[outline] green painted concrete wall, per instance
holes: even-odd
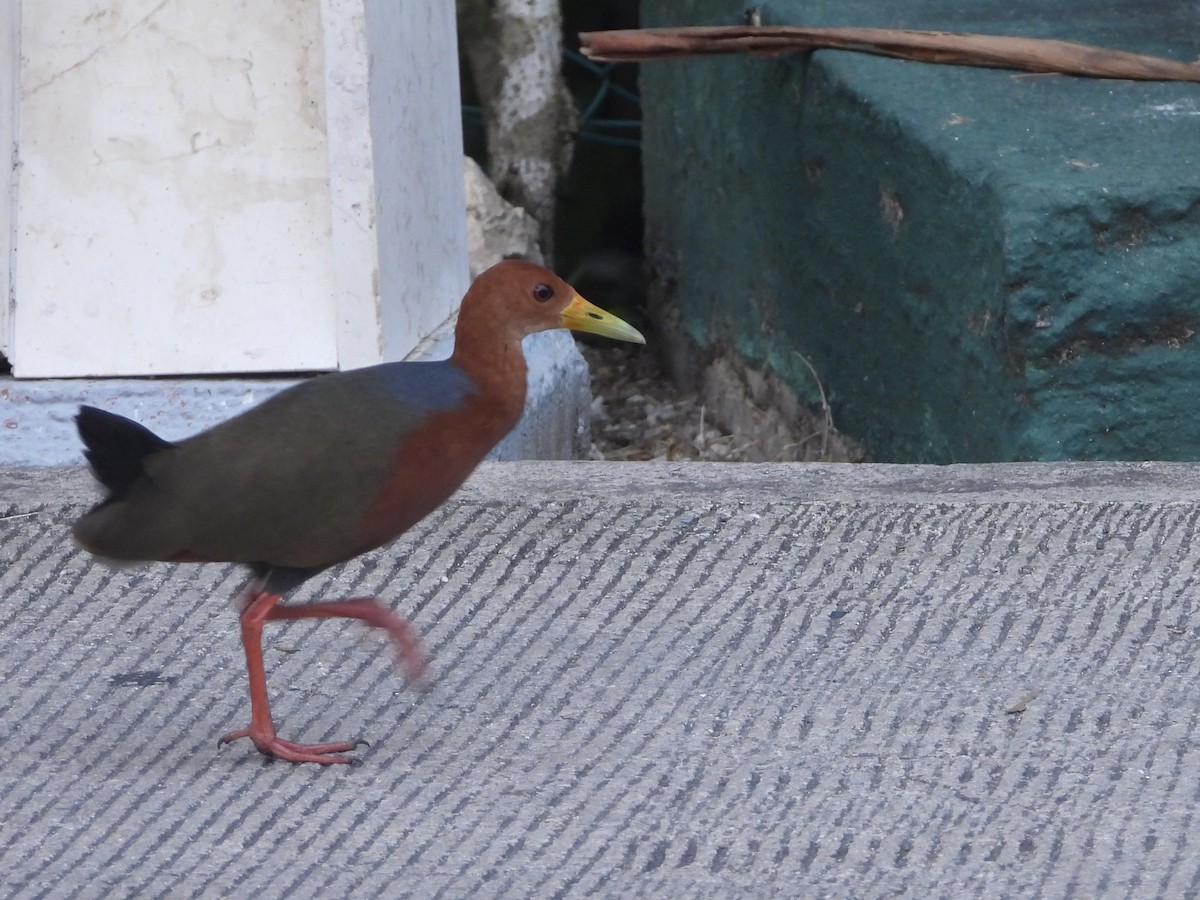
[[[1101,81],[920,64],[825,51],[772,59],[739,57],[647,63],[642,65],[647,246],[655,274],[690,339],[707,355],[737,352],[752,366],[777,373],[806,400],[817,402],[817,389],[801,354],[821,376],[838,428],[861,441],[876,461],[921,462],[1077,459],[1200,459],[1200,85]],[[763,4],[764,23],[922,28],[1016,34],[1079,40],[1189,60],[1200,56],[1200,8],[1193,2],[961,2],[854,0],[776,3]],[[643,26],[739,23],[746,4],[708,0],[642,0]]]

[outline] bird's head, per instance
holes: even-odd
[[[586,301],[568,284],[548,269],[526,260],[510,259],[494,265],[476,278],[463,300],[459,315],[459,329],[484,329],[503,334],[517,340],[534,333],[557,328],[564,328],[636,343],[646,343],[642,334],[624,321]]]

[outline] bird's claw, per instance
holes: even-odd
[[[224,734],[218,741],[218,747],[246,737],[250,738],[259,752],[269,757],[282,759],[293,762],[311,762],[321,764],[345,764],[353,766],[362,765],[362,759],[340,755],[354,750],[361,746],[370,747],[370,743],[363,739],[319,744],[305,744],[284,740],[272,734],[255,734],[249,727]]]

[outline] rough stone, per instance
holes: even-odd
[[[526,210],[505,201],[477,163],[469,157],[464,157],[464,175],[468,211],[467,232],[471,274],[472,279],[502,258],[511,255],[520,255],[538,262],[543,262],[538,243],[539,224]]]
[[[770,59],[745,57],[646,63],[642,69],[648,250],[669,311],[678,312],[682,335],[702,349],[701,366],[734,354],[778,377],[812,406],[823,384],[837,427],[861,441],[875,460],[936,462],[1041,459],[1191,459],[1200,452],[1200,345],[1194,339],[1200,317],[1200,179],[1200,105],[1193,85],[1101,81],[920,64],[825,51]],[[1200,55],[1192,5],[1175,2],[1083,4],[953,4],[932,0],[899,5],[870,0],[805,3],[783,0],[761,7],[765,23],[925,28],[1073,39],[1190,60]],[[732,24],[741,11],[711,0],[643,0],[643,25]]]

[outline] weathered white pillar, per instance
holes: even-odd
[[[0,16],[0,43],[20,55],[0,108],[0,146],[16,146],[7,227],[9,305],[0,309],[0,347],[20,377],[242,373],[347,368],[401,357],[452,312],[467,283],[457,57],[451,0],[109,0],[10,0]]]

